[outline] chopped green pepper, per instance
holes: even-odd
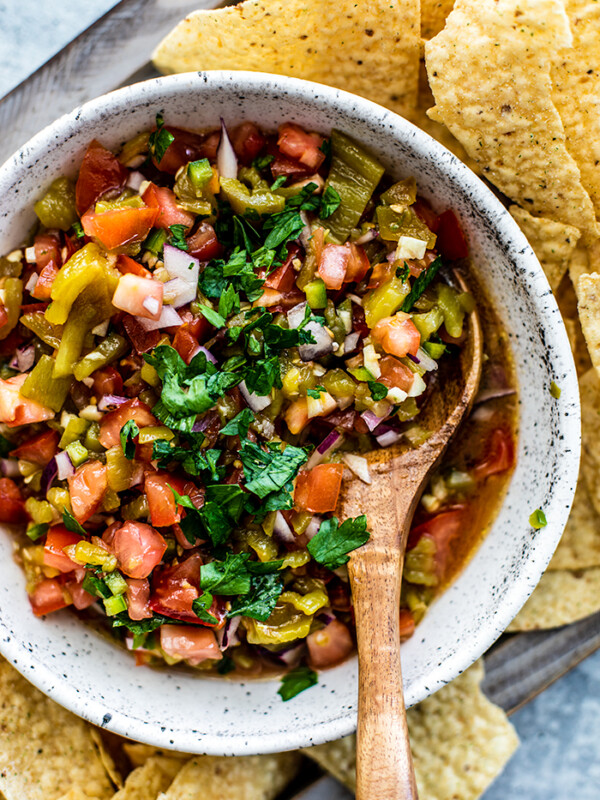
[[[69,178],[62,176],[53,181],[50,187],[42,199],[37,202],[34,207],[35,213],[46,228],[58,228],[66,232],[78,219],[75,200],[75,186]]]
[[[307,301],[311,309],[321,309],[326,307],[327,303],[327,290],[324,283],[321,279],[317,279],[310,282],[303,288],[306,295]]]
[[[427,248],[431,249],[435,246],[436,236],[416,214],[413,208],[409,207],[402,211],[398,211],[389,206],[382,205],[377,207],[376,212],[381,238],[388,241],[398,241],[401,236],[408,236],[426,242]]]
[[[143,249],[150,251],[154,256],[159,256],[163,249],[164,244],[167,238],[167,231],[164,229],[158,229],[154,228],[149,234],[143,245]]]
[[[51,323],[46,319],[44,311],[35,311],[23,315],[20,320],[23,325],[29,329],[42,341],[51,347],[55,349],[59,347],[63,334],[64,329],[62,325],[56,325]]]
[[[106,337],[97,347],[81,359],[73,368],[73,373],[76,379],[80,381],[88,377],[95,371],[111,363],[124,355],[128,349],[128,345],[125,338],[114,332]]]
[[[72,376],[60,377],[53,377],[55,362],[53,358],[47,355],[42,355],[33,369],[29,374],[19,392],[25,397],[32,399],[57,412],[61,410],[67,397],[72,381]]]
[[[326,188],[330,186],[337,191],[341,199],[341,204],[327,220],[325,225],[329,230],[329,239],[340,244],[345,242],[353,228],[355,228],[384,172],[383,166],[359,144],[341,132],[334,130],[331,135],[332,158],[330,171],[326,183]]]
[[[0,340],[5,339],[8,335],[17,325],[19,318],[23,292],[23,284],[21,278],[11,277],[0,278],[0,290],[3,294],[3,305],[7,314],[7,320],[0,329]]]
[[[19,259],[15,260],[2,256],[0,259],[0,277],[20,277],[23,269],[22,261]]]
[[[443,314],[446,330],[451,337],[456,338],[460,337],[462,333],[465,313],[458,300],[457,293],[450,287],[445,284],[441,284],[438,288],[438,304]]]
[[[367,293],[363,299],[363,307],[367,324],[371,329],[378,322],[385,317],[393,314],[398,310],[410,291],[410,286],[408,282],[394,276],[388,281]]]
[[[402,205],[406,207],[411,205],[415,202],[417,194],[416,183],[416,179],[412,176],[396,183],[381,195],[381,201],[387,205]]]
[[[271,214],[283,211],[285,206],[285,198],[266,190],[258,190],[251,193],[247,186],[235,179],[226,178],[220,177],[221,193],[230,204],[235,213],[240,214],[244,214],[249,210],[253,210],[260,214]]]
[[[213,171],[208,158],[204,158],[188,163],[187,173],[193,187],[196,192],[201,192],[211,180],[213,176]]]
[[[91,423],[86,420],[76,416],[72,416],[68,421],[61,438],[59,442],[59,448],[64,449],[73,442],[77,441],[84,437]]]
[[[73,466],[77,467],[84,463],[89,457],[89,451],[78,441],[74,441],[67,445],[65,449],[68,454]]]
[[[444,321],[444,315],[438,306],[434,306],[431,310],[425,313],[416,313],[412,315],[412,320],[415,326],[421,335],[421,340],[425,342],[438,330]]]

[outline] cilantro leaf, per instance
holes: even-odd
[[[270,191],[273,192],[277,189],[284,185],[287,179],[287,176],[282,174],[277,177],[270,187]]]
[[[297,475],[301,465],[305,463],[308,457],[306,450],[288,444],[284,450],[279,442],[268,443],[266,451],[250,440],[245,440],[240,451],[240,459],[243,463],[246,480],[245,486],[247,490],[264,500],[271,493],[278,492]]]
[[[112,619],[112,628],[125,627],[135,635],[139,635],[151,632],[155,630],[164,624],[187,624],[187,623],[157,614],[153,615],[153,617],[136,621],[131,619],[125,610],[116,615]]]
[[[442,261],[439,255],[430,265],[427,269],[420,274],[413,285],[409,294],[402,303],[401,310],[406,313],[410,312],[414,305],[434,279],[442,265]]]
[[[193,437],[197,440],[190,448],[178,447],[173,445],[168,441],[163,439],[154,441],[152,457],[159,462],[158,467],[163,468],[175,461],[179,462],[189,475],[198,476],[206,472],[210,473],[210,478],[215,481],[221,480],[224,473],[224,467],[216,465],[223,451],[212,448],[200,451],[198,441],[203,434],[197,434]]]
[[[402,282],[406,282],[409,278],[410,274],[410,268],[405,261],[403,267],[397,267],[396,272],[396,277],[400,279]]]
[[[192,602],[192,609],[201,621],[211,625],[218,624],[218,620],[213,615],[208,612],[208,609],[212,606],[213,600],[213,596],[208,592],[204,592]]]
[[[320,397],[321,393],[327,391],[324,387],[319,385],[314,388],[307,389],[307,395],[312,398],[318,400]]]
[[[207,306],[201,304],[197,307],[200,312],[211,324],[217,328],[221,328],[225,326],[226,322],[225,318],[219,313],[215,311],[211,308]]]
[[[249,425],[254,420],[254,413],[248,408],[244,408],[223,427],[220,431],[221,435],[246,437],[248,432]]]
[[[235,554],[227,553],[224,561],[213,561],[202,565],[200,575],[200,585],[202,589],[218,595],[244,595],[250,593],[254,577],[269,574],[276,574],[282,565],[284,560],[265,562],[258,562],[250,561],[250,555],[246,553]]]
[[[389,390],[387,386],[383,384],[376,381],[368,381],[368,386],[371,393],[372,398],[376,401],[384,399],[387,395]]]
[[[79,522],[75,518],[69,510],[65,507],[62,512],[63,523],[68,530],[82,535],[87,536],[87,532]]]
[[[172,235],[170,243],[173,246],[184,251],[188,251],[188,245],[185,236],[187,230],[187,226],[182,224],[174,224],[169,226]]]
[[[332,571],[347,563],[349,559],[348,553],[363,545],[368,540],[370,535],[366,528],[367,524],[366,516],[362,515],[354,519],[347,519],[340,525],[337,518],[333,517],[322,522],[318,532],[307,544],[308,551],[316,561]]]
[[[252,581],[252,585],[250,593],[246,595],[239,595],[234,601],[228,617],[243,615],[264,622],[269,618],[283,590],[283,585],[279,575],[272,573],[255,576]]]
[[[303,691],[317,684],[318,682],[318,677],[316,672],[306,666],[301,666],[292,670],[283,676],[281,680],[281,685],[277,692],[281,697],[284,702],[291,699]]]
[[[245,372],[244,378],[248,391],[259,396],[265,396],[269,394],[274,387],[281,388],[282,386],[280,363],[278,356],[273,356],[269,358],[255,360],[253,365],[249,366]]]
[[[233,311],[237,313],[240,309],[240,298],[233,285],[230,283],[221,295],[219,299],[218,312],[220,316],[226,319]]]
[[[129,419],[122,427],[120,431],[120,441],[123,452],[126,458],[133,461],[135,454],[135,445],[134,438],[139,435],[140,431],[138,426],[133,419]]]
[[[174,136],[169,131],[164,128],[164,120],[162,114],[158,113],[156,116],[156,131],[151,133],[148,142],[150,152],[154,157],[157,163],[160,163],[167,149],[174,140]]]
[[[80,222],[79,221],[75,221],[72,225],[76,238],[83,238],[85,235],[83,228]]]
[[[96,597],[108,598],[112,596],[112,592],[105,582],[105,581],[100,578],[87,570],[82,583],[82,588],[90,594]]]
[[[334,213],[341,204],[341,198],[337,191],[331,186],[326,187],[321,199],[320,214],[320,219],[326,219]]]
[[[263,244],[266,249],[274,249],[291,240],[298,238],[304,227],[304,222],[298,210],[293,208],[289,209],[273,214],[268,217],[263,226],[263,232],[269,232]]]
[[[254,159],[252,166],[259,170],[259,171],[264,169],[271,164],[274,160],[274,155],[265,155],[264,156],[260,156]]]

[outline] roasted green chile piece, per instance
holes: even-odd
[[[90,376],[94,371],[108,365],[127,353],[128,347],[126,339],[113,331],[97,347],[85,356],[74,366],[73,371],[75,378],[79,381]]]
[[[72,376],[56,378],[53,375],[55,362],[53,358],[47,355],[42,355],[20,389],[20,393],[25,397],[32,399],[57,412],[61,410],[67,397],[72,381]]]
[[[21,259],[15,260],[2,256],[0,259],[0,277],[20,277],[22,272],[23,267]]]
[[[285,204],[285,198],[277,195],[270,191],[261,189],[252,192],[239,180],[227,178],[220,178],[221,194],[230,204],[235,213],[243,214],[249,210],[253,210],[259,214],[271,214],[283,211]]]
[[[326,221],[321,224],[329,230],[329,237],[332,241],[340,244],[345,242],[352,229],[356,227],[368,203],[384,172],[383,166],[357,142],[339,131],[334,130],[330,137],[332,157],[330,170],[325,186],[336,190],[341,199],[340,205]]]
[[[420,219],[411,207],[401,211],[396,211],[390,206],[381,205],[376,208],[377,220],[381,238],[388,241],[397,241],[402,236],[407,236],[425,241],[428,249],[435,247],[436,235]]]
[[[412,176],[394,184],[385,192],[381,194],[381,202],[387,205],[400,205],[406,207],[410,206],[415,202],[417,194],[416,179]]]
[[[174,192],[180,205],[185,209],[193,213],[209,216],[213,213],[214,196],[208,191],[208,185],[210,178],[206,185],[197,187],[194,183],[188,170],[183,169],[179,173],[174,186]]]
[[[50,187],[42,199],[37,202],[34,207],[35,212],[42,224],[47,228],[58,228],[64,231],[68,230],[78,219],[75,200],[75,186],[69,178],[62,176],[53,181]]]
[[[42,341],[54,349],[58,348],[63,335],[64,326],[60,325],[55,325],[47,321],[44,311],[36,311],[25,314],[20,318],[20,322],[29,329]]]
[[[7,318],[0,330],[0,340],[5,339],[18,323],[23,293],[23,284],[21,279],[16,277],[8,277],[0,279],[0,291],[3,295],[2,304],[6,312]]]

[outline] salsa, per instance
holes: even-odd
[[[116,154],[91,141],[75,178],[58,177],[34,206],[39,224],[30,242],[0,259],[0,409],[1,437],[0,521],[26,527],[15,539],[33,613],[40,616],[68,607],[97,619],[132,650],[138,664],[180,663],[222,673],[298,668],[296,686],[315,682],[313,670],[339,663],[354,650],[354,625],[346,565],[350,552],[369,539],[366,517],[339,521],[336,514],[344,470],[370,483],[366,451],[406,441],[417,447],[428,434],[419,426],[419,413],[430,392],[444,391],[441,366],[450,370],[466,338],[465,319],[478,303],[486,335],[486,363],[479,404],[422,498],[408,542],[400,613],[403,637],[410,636],[429,604],[463,564],[490,521],[514,463],[514,381],[502,331],[483,293],[465,294],[453,282],[450,265],[468,263],[467,240],[451,208],[438,215],[418,193],[415,178],[393,181],[378,160],[359,142],[336,130],[327,137],[284,122],[274,135],[251,123],[196,134],[167,125],[159,114],[155,128],[131,139]]]

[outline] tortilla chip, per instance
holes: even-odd
[[[211,11],[199,10],[184,19],[158,46],[153,54],[154,65],[163,73],[170,73],[216,69],[241,69],[287,75],[327,84],[369,98],[401,114],[411,113],[416,104],[418,79],[420,31],[419,4],[410,0],[371,0],[359,4],[354,0],[340,0],[334,3],[307,3],[303,0],[247,0],[239,5]]]
[[[56,800],[72,789],[81,789],[90,796],[103,800],[113,796],[112,787],[92,739],[89,725],[49,699],[30,684],[5,661],[0,659],[0,786],[0,790],[8,800]]]
[[[160,800],[227,800],[273,800],[284,787],[294,778],[301,758],[297,752],[284,753],[258,756],[245,756],[232,758],[204,756],[194,757],[184,765],[167,791],[160,796]]]
[[[600,273],[583,274],[578,278],[577,289],[579,317],[583,333],[586,340],[592,364],[600,372]]]
[[[528,240],[543,268],[549,283],[553,291],[557,289],[568,268],[570,260],[581,234],[579,230],[573,226],[541,217],[534,217],[526,210],[512,204],[508,210]]]
[[[131,764],[132,768],[136,768],[144,765],[151,757],[162,757],[170,759],[175,758],[181,761],[187,761],[191,755],[181,752],[164,750],[145,744],[128,741],[123,741],[123,748]]]
[[[129,774],[122,789],[114,795],[113,800],[156,800],[160,793],[166,791],[182,767],[182,761],[176,758],[158,757],[150,757],[143,766],[138,767]]]
[[[567,148],[580,169],[582,184],[591,197],[597,215],[600,215],[600,4],[594,0],[564,0],[573,36],[573,46],[558,53],[551,73],[554,85],[553,99],[564,126]]]
[[[590,499],[596,511],[600,514],[600,450],[598,443],[597,432],[600,426],[600,380],[595,369],[591,369],[579,379],[582,425],[582,437],[581,470]]]
[[[422,38],[427,40],[432,38],[442,30],[449,14],[452,10],[454,5],[454,0],[421,0],[421,34]]]
[[[564,570],[546,572],[531,596],[519,613],[507,628],[507,632],[529,631],[556,628],[582,619],[600,610],[600,567],[577,571]]]
[[[123,787],[123,778],[106,746],[99,729],[94,727],[90,727],[90,733],[93,741],[98,749],[100,759],[107,773],[114,785],[118,788]]]
[[[553,571],[560,570],[577,570],[600,566],[600,516],[596,511],[589,497],[585,481],[580,480],[578,484],[570,515],[562,537],[548,569]]]
[[[588,242],[600,234],[591,199],[582,184],[578,166],[567,150],[562,122],[552,99],[551,62],[554,52],[571,45],[571,35],[563,4],[558,0],[457,0],[443,31],[425,45],[426,66],[436,105],[429,113],[432,119],[444,123],[479,165],[485,177],[516,203],[533,214],[579,227]]]
[[[488,700],[479,688],[484,675],[482,662],[478,662],[454,681],[429,698],[408,711],[408,721],[419,794],[423,800],[475,800],[492,782],[502,769],[518,745],[518,737],[503,711]],[[353,790],[355,787],[355,737],[351,736],[336,742],[311,748],[303,751]]]
[[[95,797],[91,797],[80,789],[78,788],[76,789],[72,789],[65,794],[60,797],[59,800],[99,800]]]

